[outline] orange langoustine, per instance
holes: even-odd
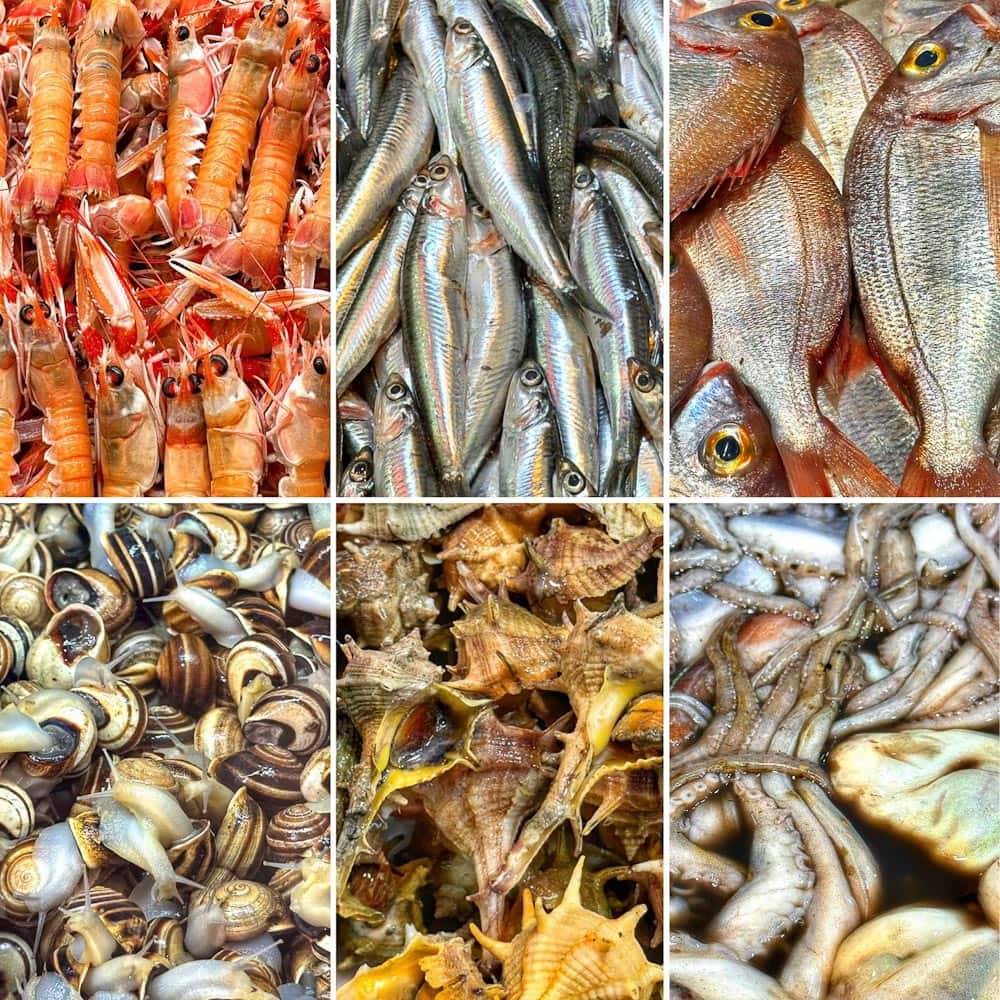
[[[207,495],[325,496],[329,487],[329,252],[319,245],[329,214],[329,23],[319,8],[302,0],[230,4],[89,0],[75,4],[20,3],[8,11],[0,38],[0,130],[7,138],[0,187],[0,373],[0,492],[4,495]],[[219,356],[226,359],[227,388],[235,401],[222,410],[214,401]],[[18,315],[27,307],[37,319],[33,326]]]

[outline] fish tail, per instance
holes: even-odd
[[[821,420],[821,440],[819,446],[808,450],[796,450],[776,441],[784,465],[792,494],[796,496],[833,496],[835,487],[840,496],[894,496],[896,491],[895,484],[854,444],[826,418]]]
[[[922,439],[918,439],[906,463],[898,495],[910,497],[953,496],[979,496],[983,497],[1000,495],[1000,474],[984,448],[972,456],[969,462],[957,472],[943,473],[935,469],[927,456]]]

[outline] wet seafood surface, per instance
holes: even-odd
[[[331,214],[330,25],[321,5],[294,0],[263,3],[28,0],[0,5],[0,497],[327,496],[331,438],[330,347]]]
[[[338,445],[338,496],[427,497],[663,496],[662,206],[663,202],[663,8],[659,0],[564,0],[556,4],[478,0],[343,0],[338,9],[336,266]]]
[[[0,504],[0,959],[0,995],[11,1000],[186,1000],[313,1000],[331,994],[331,563],[330,506],[237,506],[91,503],[82,505]]]
[[[670,509],[670,798],[669,805],[671,1000],[765,1000],[904,1000],[908,997],[987,999],[1000,985],[1000,724],[1000,505],[988,504],[788,504],[672,505]]]
[[[663,990],[663,699],[662,508],[649,504],[390,504],[339,506],[336,545],[336,629],[340,649],[336,685],[336,858],[338,1000],[410,997],[464,1000],[599,996],[608,1000],[649,1000]]]
[[[776,0],[772,3],[672,0],[670,31],[670,494],[685,497],[996,497],[1000,489],[1000,6],[995,0],[962,3],[949,0]]]

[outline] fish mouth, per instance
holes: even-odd
[[[688,51],[717,55],[728,58],[737,56],[741,53],[739,48],[724,42],[726,35],[707,26],[701,25],[690,35],[684,37],[675,32],[671,32],[671,42]],[[690,33],[691,27],[689,22],[683,22]]]

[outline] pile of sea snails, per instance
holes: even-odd
[[[336,685],[336,857],[338,1000],[528,1000],[593,997],[605,1000],[649,1000],[663,984],[663,700],[662,507],[650,504],[367,504],[341,507],[337,527],[337,627],[340,652]]]
[[[330,550],[329,507],[102,504],[82,505],[0,505],[0,995],[35,1000],[305,1000],[330,995]]]
[[[1000,648],[1000,507],[994,504],[673,505],[670,514],[670,1000],[985,1000],[1000,994],[1000,735],[998,731]]]

